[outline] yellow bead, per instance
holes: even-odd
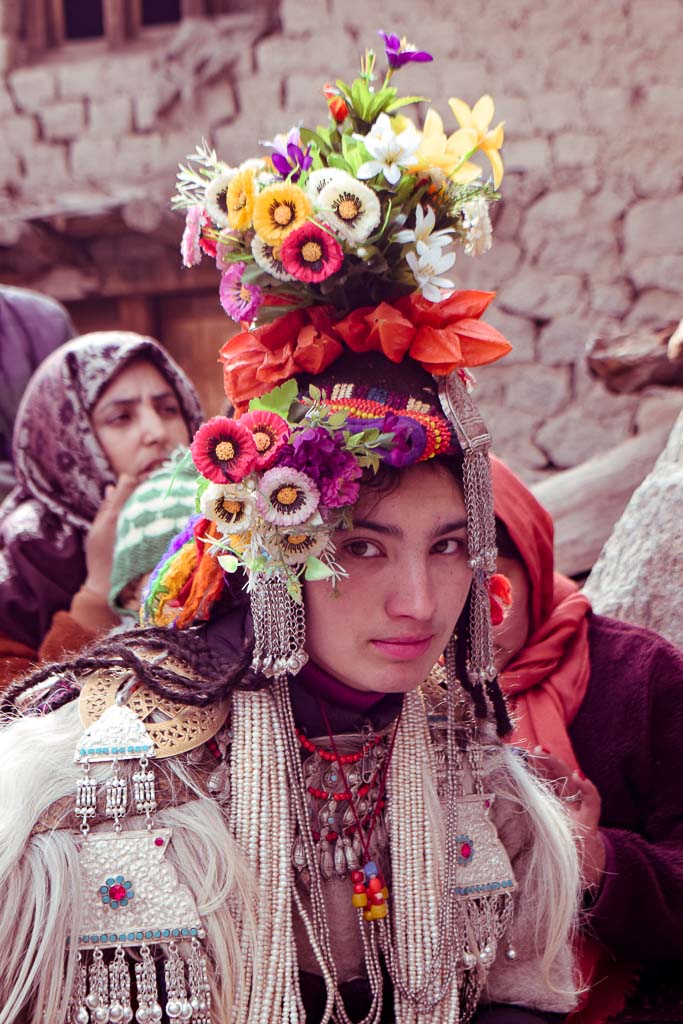
[[[363,907],[367,906],[368,898],[366,893],[355,893],[351,896],[353,907]]]
[[[387,900],[389,896],[389,892],[387,887],[386,886],[380,890],[385,899],[386,900]]]
[[[375,920],[385,918],[388,914],[388,908],[385,902],[384,904],[372,906],[369,912],[370,916],[369,920]]]
[[[372,910],[375,908],[370,908],[372,909],[365,910],[363,915],[365,920],[368,921],[372,920]]]

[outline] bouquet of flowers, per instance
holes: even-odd
[[[479,254],[490,248],[491,230],[488,208],[504,175],[502,161],[503,123],[490,130],[495,105],[489,96],[482,97],[473,108],[453,97],[448,104],[459,127],[447,136],[440,115],[430,107],[421,130],[400,111],[407,106],[427,100],[418,96],[399,97],[391,79],[397,70],[412,62],[432,61],[431,54],[417,50],[393,34],[382,33],[388,67],[381,87],[375,88],[376,53],[368,49],[362,59],[359,77],[349,84],[341,80],[324,88],[330,115],[329,124],[312,130],[300,125],[264,144],[272,151],[230,167],[203,143],[179,170],[174,207],[187,210],[181,250],[185,266],[194,267],[208,253],[221,271],[220,301],[231,319],[252,327],[269,323],[283,313],[323,304],[342,315],[353,309],[417,292],[436,304],[451,294],[455,285],[445,276],[454,264],[458,243],[469,253]],[[471,157],[481,151],[490,161],[494,180],[486,181]]]

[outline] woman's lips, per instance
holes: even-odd
[[[402,637],[372,640],[373,647],[393,660],[402,661],[409,660],[420,657],[426,653],[433,639],[433,635],[418,637]]]

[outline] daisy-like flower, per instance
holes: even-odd
[[[281,182],[266,187],[258,195],[255,201],[252,220],[255,231],[265,242],[275,246],[280,244],[290,232],[302,225],[312,213],[312,204],[307,194],[296,185],[286,182]]]
[[[227,200],[227,194],[230,184],[237,172],[232,168],[215,177],[206,188],[205,199],[205,208],[214,223],[220,227],[229,227]]]
[[[279,467],[269,470],[264,474],[259,484],[258,507],[264,519],[273,525],[292,527],[306,522],[317,509],[319,501],[319,491],[313,480],[307,474],[288,467]]]
[[[219,289],[219,296],[221,304],[226,313],[236,322],[251,322],[255,317],[263,301],[263,291],[257,286],[243,283],[242,279],[245,268],[245,263],[239,262],[233,264],[223,273]]]
[[[419,202],[415,209],[415,227],[411,229],[405,229],[400,231],[394,236],[394,240],[402,244],[414,243],[418,255],[423,255],[433,249],[439,250],[444,245],[451,244],[453,229],[442,229],[434,232],[435,222],[435,214],[433,208],[428,206],[426,214]]]
[[[250,530],[255,512],[255,494],[242,484],[224,484],[208,483],[199,500],[201,512],[205,518],[215,522],[220,533],[224,535],[238,535]]]
[[[504,122],[500,122],[495,129],[489,130],[494,113],[494,103],[491,95],[483,95],[471,109],[467,103],[457,98],[451,98],[448,102],[451,110],[459,124],[463,133],[469,140],[469,148],[479,150],[487,156],[493,172],[494,187],[498,188],[502,180],[504,172],[503,163],[499,152],[504,140]]]
[[[239,419],[239,423],[251,431],[258,455],[255,467],[257,471],[268,469],[273,463],[280,449],[286,444],[290,431],[289,424],[281,417],[276,414],[266,410],[256,410],[242,415]]]
[[[342,169],[325,167],[311,171],[308,177],[306,185],[306,190],[316,207],[318,197],[325,187],[331,183],[343,181],[348,177],[347,172],[340,170]]]
[[[340,172],[342,176],[329,183],[322,189],[314,202],[319,214],[337,233],[349,242],[361,242],[366,240],[379,223],[381,212],[380,202],[374,191],[345,172]]]
[[[365,136],[354,134],[354,138],[363,142],[372,159],[362,164],[357,173],[358,178],[364,180],[372,178],[381,173],[390,184],[397,185],[402,175],[401,168],[406,167],[413,162],[420,143],[420,136],[412,125],[397,134],[392,127],[391,118],[385,113],[381,113],[378,117],[369,133]]]
[[[238,171],[228,186],[226,199],[228,223],[233,230],[244,232],[250,228],[255,197],[254,173],[249,169]]]
[[[330,540],[328,533],[324,531],[316,532],[308,532],[305,528],[306,524],[291,532],[278,531],[279,552],[287,565],[299,565],[304,563],[308,557],[319,558],[327,548]]]
[[[488,203],[481,197],[477,197],[463,204],[462,209],[463,225],[466,231],[467,235],[463,248],[467,254],[478,256],[486,252],[491,248],[492,236],[492,230],[489,212]]]
[[[187,208],[185,227],[181,242],[181,254],[184,267],[190,268],[197,265],[201,262],[202,254],[200,243],[204,214],[203,208],[198,204]]]
[[[198,429],[191,444],[192,459],[198,471],[211,482],[218,484],[240,481],[252,471],[258,456],[256,446],[251,432],[237,421],[220,415],[209,420]]]
[[[286,272],[280,258],[280,245],[271,245],[256,235],[252,240],[251,247],[251,251],[258,266],[271,276],[281,281],[293,281],[294,279],[292,275]]]
[[[439,276],[452,267],[455,261],[455,252],[443,254],[440,248],[431,248],[421,255],[411,251],[407,254],[406,259],[423,296],[431,302],[440,302],[446,297],[442,290],[452,291],[455,287],[453,281]]]
[[[282,244],[280,252],[283,265],[286,271],[298,280],[310,283],[315,283],[323,281],[339,270],[343,262],[343,251],[338,241],[327,231],[314,222],[308,222],[291,232]]]

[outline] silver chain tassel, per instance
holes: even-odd
[[[207,962],[199,941],[193,937],[191,954],[188,963],[188,975],[190,1002],[193,1013],[192,1024],[211,1024],[211,993],[208,975]]]
[[[133,774],[133,800],[138,814],[144,813],[146,817],[146,828],[151,831],[153,825],[153,815],[157,808],[155,788],[155,778],[153,770],[149,766],[148,757],[141,757],[139,764],[139,770]]]
[[[95,1024],[107,1024],[109,1017],[109,978],[102,951],[99,949],[95,949],[89,970],[89,990],[85,1001],[91,1015],[91,1021]]]
[[[87,836],[89,832],[89,819],[93,818],[96,812],[96,793],[97,781],[90,774],[91,766],[89,761],[85,760],[82,765],[83,774],[78,780],[76,786],[76,804],[74,810],[75,815],[81,819],[80,829],[83,835]]]
[[[251,668],[269,678],[276,678],[285,674],[295,675],[306,664],[308,657],[304,650],[305,634],[305,614],[303,604],[295,601],[287,590],[286,576],[281,572],[277,571],[268,574],[254,574],[252,578],[251,603],[254,631],[254,651]]]
[[[131,1001],[131,979],[127,960],[123,948],[119,946],[116,950],[114,957],[109,966],[109,1015],[108,1019],[111,1024],[128,1024],[133,1018],[133,1011]]]
[[[107,779],[105,788],[106,794],[105,815],[114,819],[114,831],[121,832],[121,819],[126,815],[128,800],[127,780],[119,772],[119,761],[115,760],[112,775]]]
[[[138,1008],[134,1017],[139,1024],[156,1024],[162,1020],[163,1012],[158,1000],[158,995],[155,965],[148,946],[144,945],[140,947],[141,961],[135,965],[136,984],[138,1003]]]
[[[86,969],[81,953],[79,953],[77,959],[73,990],[67,1014],[67,1019],[70,1024],[89,1024],[90,1016],[86,1005],[87,983],[87,976]]]
[[[164,968],[167,994],[166,1013],[170,1021],[179,1021],[186,1022],[191,1020],[193,1015],[192,1007],[187,995],[185,976],[185,965],[174,942],[170,942],[166,962]]]

